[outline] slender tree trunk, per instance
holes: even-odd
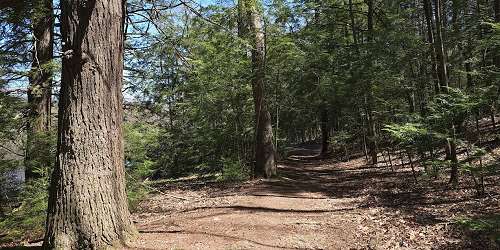
[[[321,126],[322,142],[321,155],[323,156],[327,154],[329,149],[329,131],[330,129],[328,125],[329,121],[328,120],[328,113],[327,109],[323,107],[321,110],[320,114]]]
[[[427,29],[427,36],[428,42],[430,45],[431,63],[433,79],[435,84],[434,83],[435,89],[435,93],[439,93],[441,88],[438,75],[438,71],[437,62],[438,60],[436,51],[435,42],[433,31],[432,11],[432,7],[431,0],[423,0],[424,4],[424,11]]]
[[[395,171],[391,156],[391,152],[388,148],[387,151],[388,157],[392,172],[393,172]]]
[[[351,25],[350,23],[352,35],[353,37],[353,42],[355,46],[356,44],[357,45],[357,42],[358,41],[357,36],[355,20],[353,9],[353,5],[352,0],[349,0],[349,14]],[[356,48],[357,50],[357,46]]]
[[[374,25],[373,20],[374,11],[373,0],[367,0],[368,9],[367,18],[368,34],[368,38],[370,42],[373,40],[373,29]]]
[[[500,51],[499,53],[500,48],[497,47],[497,48],[493,50],[494,52],[493,58],[495,67],[497,71],[500,71]],[[494,17],[496,24],[500,23],[500,0],[495,0],[494,3],[494,13],[495,17]],[[491,118],[493,127],[496,131],[496,123],[495,119],[496,113],[496,107],[498,103],[498,100],[494,100],[492,104],[491,111]],[[498,80],[498,76],[496,81],[497,85],[497,95],[500,96],[500,80]]]
[[[63,42],[62,75],[59,108],[59,122],[57,158],[49,193],[49,200],[44,247],[48,249],[103,249],[122,244],[136,233],[128,210],[125,189],[125,180],[122,123],[123,117],[121,88],[123,72],[123,22],[125,6],[123,0],[101,0],[89,1],[67,0],[61,2],[61,30]]]
[[[369,143],[368,144],[372,160],[372,164],[375,165],[378,163],[377,155],[376,134],[376,126],[373,114],[374,98],[374,94],[372,88],[372,83],[370,82],[367,90],[368,98],[366,108],[367,114],[368,136]],[[374,7],[373,0],[367,0],[368,10],[367,20],[368,30],[368,41],[371,42],[373,41],[374,24],[373,20],[374,12]]]
[[[449,182],[455,186],[458,184],[458,162],[456,148],[456,144],[454,140],[452,139],[453,140],[448,140],[447,146],[447,150],[449,155],[449,159],[451,162],[451,169],[450,178]]]
[[[239,28],[239,34],[244,38],[248,38],[252,45],[252,64],[253,74],[252,85],[256,119],[256,125],[255,162],[254,175],[257,177],[264,177],[269,178],[275,176],[277,172],[275,160],[275,149],[273,143],[273,139],[272,122],[270,113],[267,109],[264,96],[265,69],[264,65],[265,59],[265,43],[260,14],[255,0],[240,0],[238,3],[240,17]]]
[[[41,175],[35,172],[35,168],[41,168],[48,167],[51,162],[47,156],[51,152],[39,152],[45,151],[36,146],[47,144],[43,141],[48,139],[43,135],[50,130],[52,74],[51,63],[53,57],[53,25],[52,0],[38,0],[34,2],[37,11],[32,18],[33,26],[33,34],[34,44],[33,48],[32,71],[30,75],[30,86],[28,89],[28,104],[29,108],[27,128],[27,142],[25,160],[25,178],[28,180],[39,177]]]
[[[415,95],[415,88],[413,87],[409,90],[407,98],[408,102],[409,109],[409,113],[413,113],[412,114],[416,112]]]
[[[467,88],[472,90],[474,87],[474,83],[472,77],[472,70],[471,63],[469,62],[465,62],[465,68],[467,80]]]
[[[497,72],[500,71],[500,48],[498,47],[497,47],[493,49],[493,54],[494,52],[493,59],[494,63]],[[494,19],[497,24],[499,24],[500,22],[500,0],[494,0]],[[493,128],[494,129],[496,129],[496,123],[495,119],[496,111],[496,107],[498,104],[498,100],[494,100],[492,104],[491,113],[491,117]],[[498,77],[496,78],[497,90],[497,96],[500,96],[500,81]]]
[[[493,103],[490,110],[490,117],[492,125],[492,127],[495,131],[496,129],[496,121],[495,117],[496,115],[495,108],[495,104]]]
[[[497,24],[500,23],[500,0],[494,0],[494,12],[495,18],[494,16],[495,21]],[[495,65],[497,68],[497,70],[500,70],[500,54],[499,49],[496,49],[494,53],[495,53],[494,58]],[[499,95],[500,93],[500,85],[499,87]]]
[[[412,171],[412,175],[414,179],[415,183],[419,182],[418,181],[416,172],[414,166],[412,157],[412,153],[411,152],[407,152],[408,157],[410,166]]]
[[[366,122],[365,116],[360,115],[360,118],[362,123],[362,127],[361,127],[363,135],[362,140],[363,138],[362,144],[363,142],[363,151],[365,158],[365,159],[368,165],[369,160],[368,153],[366,130],[367,127]],[[359,114],[363,113],[362,112],[360,108]]]
[[[436,50],[438,69],[438,76],[441,88],[445,88],[444,91],[447,92],[446,88],[448,87],[448,75],[446,63],[446,50],[444,44],[443,37],[442,20],[441,22],[442,17],[441,8],[441,0],[434,0],[435,6],[434,11],[436,26],[436,37],[434,45]]]
[[[376,136],[377,138],[375,123],[372,112],[370,109],[367,113],[368,113],[368,122],[367,120],[368,128],[368,133],[369,147],[370,153],[372,160],[372,164],[374,165],[378,164]]]
[[[443,92],[448,92],[448,76],[446,62],[446,50],[444,46],[443,38],[443,34],[442,26],[443,22],[441,21],[442,17],[441,8],[441,0],[434,0],[435,8],[434,12],[436,23],[436,38],[435,45],[437,54],[438,62],[438,73],[440,84],[443,89]],[[453,139],[447,140],[447,157],[451,162],[451,169],[450,182],[455,186],[458,182],[458,162],[456,152],[455,131],[455,127],[453,123],[451,129],[453,132]]]

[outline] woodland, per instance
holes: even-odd
[[[500,0],[0,0],[0,249],[500,249],[500,7]]]

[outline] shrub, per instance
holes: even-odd
[[[47,176],[31,181],[25,184],[19,196],[22,198],[18,204],[20,204],[7,213],[3,220],[0,221],[0,231],[5,234],[1,239],[2,242],[9,242],[19,240],[34,239],[42,236],[44,231],[44,225],[46,217],[46,212],[48,200],[48,190],[49,182]]]
[[[222,162],[223,164],[222,170],[222,174],[219,178],[220,181],[240,181],[247,180],[250,176],[249,169],[239,160],[229,159],[223,158]]]

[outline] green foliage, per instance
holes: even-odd
[[[157,164],[154,159],[155,155],[154,149],[155,151],[158,146],[159,129],[157,126],[144,122],[139,121],[135,122],[125,123],[124,127],[125,147],[125,157],[127,188],[127,195],[130,209],[134,210],[140,202],[142,200],[147,196],[148,192],[147,186],[145,184],[145,180],[151,177]]]
[[[29,159],[25,159],[24,162],[25,167],[28,167],[35,170],[39,173],[43,173],[44,178],[48,178],[52,170],[55,163],[56,147],[56,135],[55,131],[50,131],[46,132],[40,132],[30,135],[29,142],[26,146],[26,150],[30,155]]]
[[[475,99],[464,91],[457,88],[448,88],[448,93],[437,95],[429,105],[430,115],[428,118],[430,123],[435,129],[448,131],[450,133],[449,129],[453,126],[461,126],[467,117],[479,104],[478,100]]]
[[[18,138],[20,129],[24,121],[22,113],[25,107],[25,104],[21,98],[8,95],[0,91],[0,141],[1,145],[6,145],[7,142],[12,141],[16,141]],[[0,89],[2,86],[0,82]],[[2,150],[6,150],[3,147]]]
[[[149,192],[149,191],[144,181],[136,179],[128,175],[126,179],[127,183],[126,187],[127,195],[129,210],[131,211],[135,211],[140,203],[142,201],[148,196]]]
[[[218,177],[219,182],[220,181],[240,181],[247,180],[250,176],[250,172],[248,167],[243,164],[244,163],[239,160],[227,159],[223,159],[222,164],[223,164],[222,171],[222,175]]]
[[[138,72],[137,77],[146,78],[141,89],[145,89],[145,95],[154,105],[150,106],[158,116],[160,123],[160,134],[158,143],[154,178],[162,178],[186,176],[192,173],[220,172],[224,157],[250,161],[253,154],[249,148],[253,138],[253,104],[251,96],[252,91],[251,84],[250,59],[246,56],[248,48],[246,44],[234,34],[225,30],[237,27],[237,16],[233,8],[211,6],[200,10],[209,14],[209,20],[221,26],[207,25],[206,19],[198,17],[185,20],[174,14],[162,16],[159,20],[169,27],[160,34],[151,36],[160,39],[171,39],[176,40],[179,48],[172,48],[171,44],[154,44],[152,49],[145,50],[143,55],[136,51],[137,55],[134,60],[140,59],[144,63],[137,63],[134,72]],[[184,23],[189,26],[189,32],[180,32]],[[188,23],[169,22],[170,19],[181,20]]]
[[[33,180],[24,185],[20,195],[19,193],[20,201],[18,202],[11,202],[12,209],[0,220],[0,231],[5,233],[4,237],[0,238],[0,242],[5,242],[18,241],[26,239],[37,239],[43,235],[46,216],[46,212],[48,200],[48,191],[49,179],[44,170],[37,172],[44,177]]]
[[[433,159],[422,162],[426,167],[427,165],[427,170],[425,174],[430,177],[434,177],[434,178],[438,177],[438,176],[442,169],[446,169],[450,167],[451,165],[451,161],[447,160]]]
[[[319,139],[319,111],[326,109],[333,136],[329,139],[334,148],[347,154],[347,146],[353,145],[353,150],[361,150],[370,128],[368,119],[378,133],[367,137],[377,141],[379,147],[398,147],[422,160],[429,176],[437,176],[441,170],[460,165],[462,171],[476,177],[498,174],[498,161],[482,164],[487,151],[474,146],[470,126],[472,119],[481,119],[499,110],[499,68],[495,61],[499,50],[500,24],[491,22],[492,11],[489,4],[477,2],[477,6],[463,6],[446,12],[444,19],[451,22],[444,27],[449,89],[436,89],[435,56],[427,40],[425,18],[421,4],[414,1],[375,1],[373,27],[369,27],[367,17],[367,1],[353,0],[351,6],[344,0],[301,1],[271,0],[261,7],[260,1],[246,0],[247,10],[258,8],[262,13],[266,48],[264,98],[272,119],[275,141],[280,151],[290,145]],[[125,161],[129,202],[132,209],[146,196],[149,179],[172,178],[194,175],[219,176],[219,181],[242,181],[250,177],[249,170],[254,158],[254,105],[251,81],[253,76],[251,46],[238,35],[238,7],[230,3],[194,6],[184,10],[155,6],[153,12],[143,10],[155,5],[149,1],[131,0],[126,4],[135,11],[128,11],[125,74],[126,92],[140,108],[129,111],[132,117],[124,126],[125,144]],[[24,231],[38,233],[42,220],[50,169],[54,163],[55,133],[34,135],[27,144],[24,139],[26,100],[8,89],[26,88],[26,79],[37,72],[31,70],[32,24],[47,15],[47,10],[40,1],[31,1],[19,7],[0,10],[0,154],[0,181],[7,182],[3,173],[22,167],[24,151],[37,156],[24,162],[43,176],[23,186],[16,209],[6,211],[0,226],[13,239]],[[469,156],[456,164],[441,158],[445,142],[453,142],[459,149],[470,146]],[[473,229],[487,231],[491,222],[469,220],[462,223]],[[56,60],[41,66],[45,70],[58,71],[60,61]],[[32,93],[36,95],[41,90],[33,87]],[[187,12],[197,7],[196,14]]]
[[[352,139],[352,135],[345,131],[339,131],[335,133],[333,134],[335,135],[331,136],[330,141],[331,144],[340,146],[344,146]]]
[[[485,234],[494,242],[498,245],[500,245],[500,214],[494,214],[489,216],[484,216],[476,218],[461,218],[456,220],[457,224],[469,230],[480,233]]]
[[[396,124],[386,125],[383,130],[388,132],[395,140],[402,144],[406,145],[410,145],[417,144],[424,138],[429,135],[429,131],[421,124],[407,123],[402,125]]]
[[[127,169],[133,169],[138,171],[139,176],[146,177],[152,173],[146,169],[151,167],[154,163],[153,159],[155,154],[154,150],[158,147],[159,127],[146,122],[132,122],[124,124],[125,154],[125,158]]]
[[[1,206],[5,212],[4,216],[0,218],[0,231],[5,232],[5,236],[0,241],[17,241],[27,239],[34,239],[42,236],[46,217],[46,212],[48,200],[48,189],[51,172],[54,164],[56,144],[55,135],[53,131],[43,133],[39,133],[32,135],[31,147],[29,148],[32,159],[23,162],[30,166],[37,177],[23,184],[6,181],[1,183],[7,185],[3,188],[12,192],[2,195],[8,195],[8,199],[4,200]],[[25,168],[21,165],[22,159],[1,160],[0,163],[0,174],[2,177],[16,175]],[[13,185],[22,185],[18,190],[13,190]]]

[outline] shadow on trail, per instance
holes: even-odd
[[[267,247],[281,249],[304,249],[302,248],[296,248],[284,247],[277,245],[273,245],[260,242],[246,238],[242,237],[234,236],[223,234],[204,232],[200,231],[178,230],[179,231],[173,230],[141,230],[140,233],[151,234],[181,234],[190,235],[188,234],[195,235],[202,235],[214,237],[221,238],[228,240],[244,241],[261,247]],[[150,249],[146,248],[144,248],[148,250]]]
[[[495,214],[500,210],[498,202],[500,195],[498,191],[498,178],[487,180],[489,192],[488,196],[479,198],[475,196],[474,186],[468,176],[462,175],[459,188],[451,188],[447,183],[447,177],[431,179],[419,175],[417,184],[413,179],[411,170],[409,166],[393,166],[395,171],[383,164],[376,166],[366,165],[362,157],[346,162],[339,162],[332,159],[321,159],[318,155],[318,146],[308,145],[307,148],[293,148],[287,159],[279,164],[279,177],[269,180],[252,181],[246,184],[209,184],[210,192],[210,197],[238,196],[275,197],[290,199],[329,200],[336,204],[340,202],[349,208],[314,210],[300,210],[295,207],[275,208],[268,206],[250,206],[238,204],[231,206],[204,206],[178,211],[167,211],[174,213],[188,213],[192,211],[214,209],[217,215],[229,214],[239,211],[254,213],[302,213],[306,214],[321,213],[348,212],[352,210],[381,209],[382,217],[389,220],[400,220],[412,227],[419,227],[436,226],[454,238],[453,242],[440,243],[439,249],[465,249],[477,247],[484,249],[492,248],[485,237],[467,233],[461,228],[454,225],[457,215],[477,216],[488,213]],[[416,170],[422,172],[421,168],[417,166]],[[196,189],[201,187],[190,187]]]
[[[314,209],[310,210],[292,209],[285,209],[265,207],[255,206],[249,206],[233,205],[231,206],[219,206],[213,207],[209,206],[205,207],[198,207],[174,212],[177,213],[184,213],[191,212],[199,210],[212,209],[223,209],[239,211],[247,211],[255,213],[256,212],[268,212],[275,213],[273,212],[284,213],[302,213],[306,214],[311,213],[326,213],[337,212],[353,210],[357,208],[352,208],[330,209]]]
[[[387,215],[396,214],[401,215],[407,222],[423,226],[443,224],[450,235],[457,235],[458,241],[444,244],[439,248],[450,249],[477,247],[488,250],[492,247],[484,236],[464,232],[462,228],[455,226],[455,220],[454,215],[459,214],[477,216],[488,213],[498,213],[500,209],[499,202],[498,181],[491,179],[489,185],[490,192],[487,197],[476,197],[475,189],[469,176],[461,175],[461,185],[457,188],[452,188],[447,183],[447,178],[436,180],[426,179],[419,176],[419,183],[414,182],[410,167],[394,166],[397,171],[392,171],[390,166],[374,166],[366,165],[362,159],[346,162],[337,162],[331,159],[319,159],[314,155],[306,155],[302,150],[300,156],[292,155],[280,165],[280,179],[269,181],[252,192],[262,195],[292,197],[307,193],[315,193],[323,197],[336,199],[347,198],[356,198],[360,200],[357,208],[381,208]],[[310,149],[304,150],[313,153],[318,151]]]

